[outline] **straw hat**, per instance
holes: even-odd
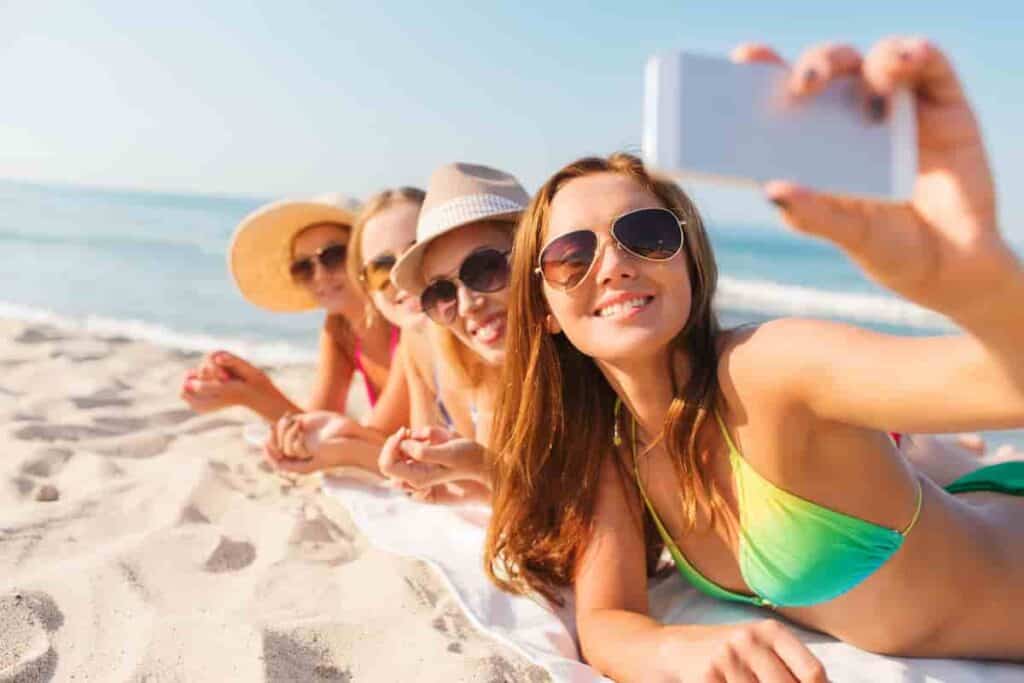
[[[393,283],[399,288],[417,296],[427,286],[422,274],[422,259],[431,241],[461,226],[481,220],[515,220],[525,208],[529,200],[528,194],[513,176],[489,167],[464,163],[453,163],[438,168],[431,176],[417,224],[416,244],[402,255],[393,268],[391,276]]]
[[[236,284],[244,297],[253,304],[273,311],[286,312],[301,311],[316,308],[318,304],[306,288],[293,282],[290,273],[292,243],[296,235],[309,226],[322,223],[336,223],[352,227],[359,208],[357,200],[334,193],[305,200],[281,200],[261,207],[243,219],[233,235],[228,252],[228,266]]]

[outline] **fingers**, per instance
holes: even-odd
[[[211,355],[211,360],[215,367],[222,372],[228,373],[229,378],[240,379],[244,381],[251,381],[258,379],[262,376],[262,372],[254,366],[237,356],[225,351],[218,351]]]
[[[378,457],[378,468],[386,477],[394,477],[393,469],[396,462],[405,457],[398,447],[401,440],[407,432],[407,428],[402,427],[385,439]]]
[[[309,459],[312,457],[307,450],[305,446],[305,433],[302,423],[298,420],[292,417],[284,430],[282,438],[282,443],[283,449],[287,456],[294,459]]]
[[[793,64],[789,85],[790,92],[797,96],[808,96],[819,92],[836,78],[858,74],[861,70],[862,60],[860,53],[850,45],[826,43],[810,48]]]
[[[765,185],[765,193],[780,209],[785,222],[798,231],[826,239],[836,244],[869,275],[884,285],[896,289],[924,281],[926,274],[936,267],[933,247],[923,237],[918,216],[909,205],[821,193],[784,181],[772,181]]]
[[[432,444],[442,444],[456,437],[454,433],[442,427],[432,425],[410,430],[409,434],[410,438],[425,441]]]
[[[775,50],[766,44],[753,42],[739,44],[730,53],[730,60],[736,63],[771,63],[784,65],[785,61]]]
[[[801,641],[789,630],[776,621],[770,620],[759,623],[757,627],[758,637],[770,646],[795,679],[801,683],[827,683],[827,676],[823,665],[810,651],[805,644]]]
[[[876,44],[868,53],[864,60],[863,70],[864,78],[871,90],[880,95],[889,95],[900,85],[909,86],[918,96],[927,102],[939,105],[966,103],[965,94],[951,64],[942,52],[925,39],[918,37],[889,37]]]

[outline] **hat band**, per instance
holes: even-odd
[[[419,241],[423,241],[449,228],[494,216],[516,212],[521,212],[524,208],[520,203],[502,196],[493,194],[478,194],[454,198],[435,207],[420,218],[417,232]]]

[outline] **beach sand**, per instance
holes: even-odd
[[[0,319],[0,681],[305,681],[542,681],[549,677],[516,653],[474,629],[450,593],[423,562],[378,551],[355,528],[341,502],[321,493],[317,476],[291,480],[275,475],[241,436],[241,425],[254,417],[237,409],[204,416],[194,414],[176,397],[183,373],[199,356],[118,337],[107,337]],[[271,368],[272,377],[295,396],[306,396],[313,369],[302,366]]]

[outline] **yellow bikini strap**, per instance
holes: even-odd
[[[919,520],[923,503],[923,487],[919,476],[915,474],[915,478],[917,482],[917,495],[916,508],[913,517],[905,529],[899,532],[901,536],[905,536],[909,533]]]
[[[728,430],[723,420],[717,411],[712,411],[715,417],[725,441],[732,455],[739,455],[739,451],[736,447],[732,440]]]

